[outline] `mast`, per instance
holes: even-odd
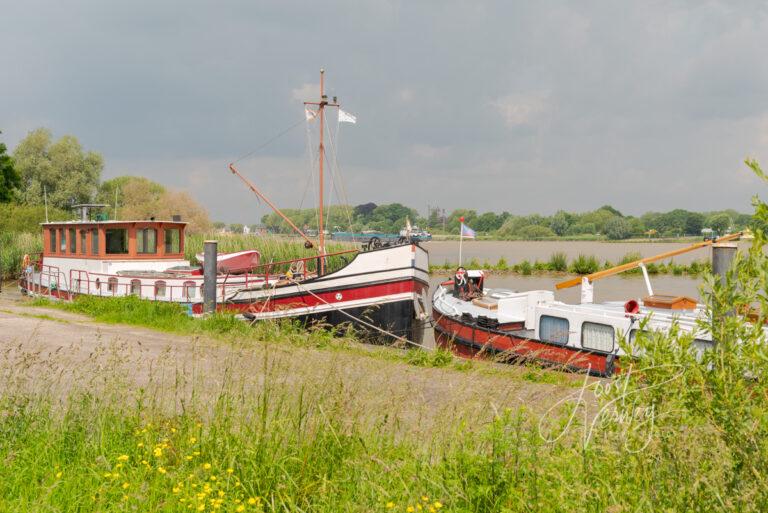
[[[328,102],[324,89],[324,75],[325,69],[320,69],[320,102],[304,102],[305,106],[310,105],[317,106],[317,111],[315,115],[319,118],[319,204],[318,220],[319,222],[318,230],[319,242],[318,246],[319,260],[319,274],[324,274],[326,249],[325,248],[324,219],[324,162],[325,158],[324,137],[324,111],[326,106],[338,107],[335,96],[333,102]]]

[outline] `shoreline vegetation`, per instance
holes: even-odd
[[[485,260],[481,262],[476,258],[472,258],[462,265],[465,269],[481,269],[493,274],[517,274],[525,276],[549,274],[560,275],[572,274],[585,275],[641,259],[642,255],[636,252],[626,253],[622,259],[616,262],[604,261],[593,255],[585,255],[581,254],[569,261],[565,253],[557,252],[551,255],[548,261],[535,261],[523,260],[511,265],[503,256],[494,263]],[[680,264],[671,259],[669,261],[655,262],[646,265],[649,275],[669,274],[677,276],[687,275],[693,277],[697,277],[705,273],[711,272],[711,263],[704,260],[695,260],[687,264]],[[450,273],[459,267],[458,263],[446,260],[442,265],[430,265],[430,273],[439,274]],[[640,267],[623,272],[627,275],[643,273]]]

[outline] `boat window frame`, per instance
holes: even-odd
[[[50,228],[48,229],[49,235],[50,247],[50,253],[57,253],[57,229],[55,228]]]
[[[181,253],[181,229],[177,227],[172,228],[164,228],[163,231],[164,253],[167,254],[177,254]],[[172,237],[175,231],[176,237],[175,244],[177,249],[173,251],[174,240],[172,238],[170,244],[168,237],[170,234]]]
[[[91,240],[90,249],[91,253],[90,254],[95,256],[99,254],[99,230],[96,228],[92,228],[90,231]]]
[[[614,352],[616,348],[616,328],[609,324],[591,321],[583,321],[581,328],[580,344],[582,349],[601,353],[610,354]],[[610,328],[612,333],[612,338],[611,349],[607,350],[594,347],[587,346],[583,343],[585,342],[584,335],[584,330],[587,325],[591,325]]]
[[[69,228],[69,254],[73,255],[77,255],[77,232],[76,228]]]
[[[115,277],[109,277],[107,281],[107,291],[112,293],[114,295],[116,294],[118,287],[119,283],[117,278]]]
[[[154,295],[157,299],[157,297],[166,297],[167,293],[167,285],[166,281],[162,280],[157,280],[154,284]]]
[[[113,228],[107,228],[104,230],[105,234],[105,254],[110,255],[124,255],[129,254],[129,237],[128,228],[123,228],[115,227]],[[116,252],[114,251],[110,251],[110,247],[109,243],[110,237],[110,232],[115,232],[120,231],[124,233],[124,239],[125,251]]]
[[[66,231],[67,230],[63,228],[59,228],[59,253],[62,254],[66,254],[67,250]]]
[[[138,228],[135,230],[136,242],[136,253],[142,255],[150,255],[157,254],[157,228],[151,227],[146,227]],[[148,234],[151,230],[154,234],[152,250],[147,249],[149,239]]]
[[[188,301],[197,297],[197,286],[195,281],[189,280],[182,283],[182,298]],[[191,296],[189,293],[190,289],[192,292]]]
[[[560,346],[567,346],[569,341],[570,335],[570,320],[566,317],[564,317],[546,314],[542,314],[539,318],[538,322],[539,334],[539,339],[543,342]],[[542,332],[541,328],[543,319],[553,319],[563,321],[565,321],[566,325],[565,334],[565,342],[562,342],[555,340],[544,339],[542,336]]]
[[[81,229],[80,230],[80,254],[82,255],[86,255],[87,245],[87,240],[88,230],[84,228],[83,228]]]
[[[135,278],[130,280],[130,295],[135,296],[141,298],[142,286],[142,281],[139,279],[135,279]],[[136,285],[138,285],[138,290],[135,289]]]

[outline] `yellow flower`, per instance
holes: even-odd
[[[203,463],[203,468],[207,470],[211,469],[211,464],[209,463],[205,463],[204,465]]]
[[[413,508],[414,507],[409,505],[406,510],[407,512],[408,513],[412,513],[416,510]]]
[[[115,468],[118,469],[122,468],[123,464],[121,463],[119,463],[115,465]]]
[[[234,470],[233,468],[229,468],[226,470],[227,474],[233,474]]]
[[[162,455],[162,450],[160,447],[156,447],[153,452],[154,456],[157,457],[161,457]]]
[[[176,494],[179,493],[180,489],[178,487],[174,487],[173,489],[172,487],[172,493]]]
[[[395,507],[395,505],[392,501],[386,503],[386,508],[391,509]]]
[[[124,482],[122,486],[123,489],[125,489],[129,488],[130,484],[128,482]]]
[[[442,508],[443,504],[441,502],[437,501],[436,500],[433,504],[436,509],[438,509]]]
[[[143,442],[139,442],[137,445],[138,448],[140,448],[144,447],[144,443]]]
[[[167,470],[162,467],[158,467],[158,472],[162,474],[166,474]]]
[[[421,504],[417,504],[417,506],[416,506],[419,511],[421,511],[423,508]]]
[[[190,461],[194,458],[191,456],[186,456],[186,460],[189,461]]]
[[[56,478],[61,478],[62,476],[62,472],[60,471],[56,473]]]
[[[252,497],[248,499],[248,504],[251,505],[255,505],[257,503],[257,499]]]
[[[437,510],[432,506],[431,507],[430,505],[428,509],[430,513],[436,513]]]
[[[201,454],[200,451],[194,451],[193,454],[195,456],[199,456]]]
[[[205,504],[203,503],[201,503],[197,508],[198,511],[204,511],[205,509]]]
[[[124,501],[129,499],[128,495],[125,495],[125,493],[122,497],[122,498]]]
[[[221,497],[223,497],[225,494],[225,492],[221,490],[218,491],[218,496]]]
[[[425,496],[422,496],[422,501],[427,502],[429,501],[429,497]]]
[[[243,512],[245,510],[245,506],[241,504],[236,508],[236,512]]]
[[[210,475],[210,480],[212,481],[216,481],[217,479],[218,478],[214,475],[212,475],[211,477]]]
[[[175,428],[171,428],[171,432],[174,433],[176,433],[176,429]]]
[[[124,454],[122,455],[121,455],[116,459],[119,461],[127,461],[129,458],[129,456]]]
[[[197,439],[194,437],[190,437],[189,439],[189,443],[192,444],[196,443]]]

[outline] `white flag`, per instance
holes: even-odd
[[[305,112],[306,120],[308,121],[312,121],[316,118],[317,114],[317,113],[307,108],[305,108]]]
[[[354,124],[356,123],[356,116],[346,112],[341,109],[339,109],[338,117],[338,121],[339,123],[344,122],[346,122]]]

